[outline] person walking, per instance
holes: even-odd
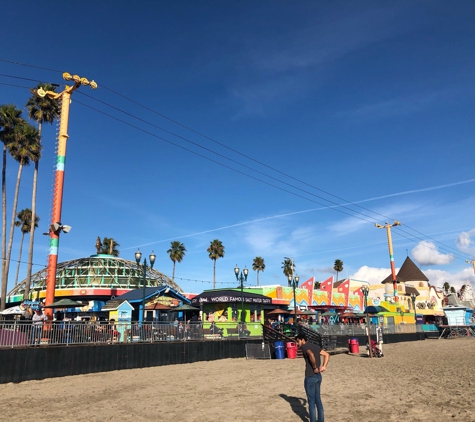
[[[301,350],[306,363],[304,385],[308,401],[310,422],[324,422],[324,411],[320,394],[322,379],[321,373],[325,371],[329,360],[329,354],[318,346],[318,345],[308,342],[307,336],[303,333],[296,335],[296,341],[298,346]],[[318,420],[316,416],[318,412]],[[321,361],[323,357],[323,364]]]

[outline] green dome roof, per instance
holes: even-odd
[[[78,288],[112,288],[133,289],[142,286],[143,275],[141,266],[140,269],[135,262],[106,254],[97,254],[87,258],[83,258],[62,262],[57,265],[56,285],[55,290]],[[146,285],[151,286],[168,285],[178,292],[183,293],[181,287],[174,282],[166,275],[154,269],[147,268],[146,275]],[[30,290],[35,289],[45,290],[47,272],[47,268],[44,268],[31,276]],[[14,296],[23,294],[25,288],[26,280],[23,280],[21,283],[9,292],[8,296]]]

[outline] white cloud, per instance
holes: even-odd
[[[446,271],[429,269],[424,271],[424,273],[427,277],[431,285],[441,288],[445,282],[447,282],[458,290],[463,284],[470,283],[475,284],[475,275],[472,268],[470,267],[456,273],[451,273]],[[363,281],[367,281],[371,284],[378,284],[390,274],[390,268],[374,268],[366,266],[363,266],[356,271],[350,278]],[[397,267],[396,274],[399,270]]]
[[[374,119],[387,117],[395,115],[404,115],[418,112],[437,102],[442,97],[447,93],[444,91],[435,91],[430,93],[397,98],[392,99],[362,106],[353,111],[338,113],[339,116],[350,116],[358,118],[369,118]]]
[[[245,230],[244,239],[248,246],[248,249],[261,256],[269,257],[274,256],[289,256],[296,257],[308,250],[309,245],[311,245],[315,238],[315,228],[308,226],[303,226],[296,228],[290,228],[286,223],[282,224],[275,222],[267,222],[249,225]]]
[[[465,253],[472,254],[470,255],[475,255],[475,243],[471,238],[471,236],[475,235],[475,229],[473,229],[467,232],[462,232],[458,237],[456,242],[459,250]]]
[[[374,268],[366,266],[363,266],[357,270],[354,274],[350,276],[350,278],[363,281],[367,281],[371,284],[378,284],[382,282],[386,278],[390,275],[391,271],[389,268]],[[396,269],[396,272],[400,270]]]
[[[441,288],[445,282],[447,282],[458,290],[464,284],[468,283],[472,283],[472,287],[475,282],[475,276],[472,268],[467,268],[459,272],[453,274],[446,271],[440,270],[432,270],[430,269],[423,272],[429,279],[430,284]]]
[[[451,263],[455,257],[451,254],[444,254],[439,252],[436,245],[434,243],[426,241],[422,241],[414,247],[412,251],[412,255],[416,262],[422,265],[442,265]]]

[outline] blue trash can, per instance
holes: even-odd
[[[283,359],[285,358],[284,349],[284,342],[280,341],[278,341],[274,343],[276,356],[276,359]]]

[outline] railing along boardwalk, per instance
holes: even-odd
[[[202,323],[177,323],[147,322],[143,323],[135,322],[121,322],[117,323],[80,321],[59,321],[47,322],[43,325],[35,325],[30,321],[0,321],[0,347],[15,347],[88,344],[147,343],[170,341],[217,340],[262,338],[262,324],[249,324],[249,330],[245,324],[231,323],[219,323],[214,325],[208,322]]]

